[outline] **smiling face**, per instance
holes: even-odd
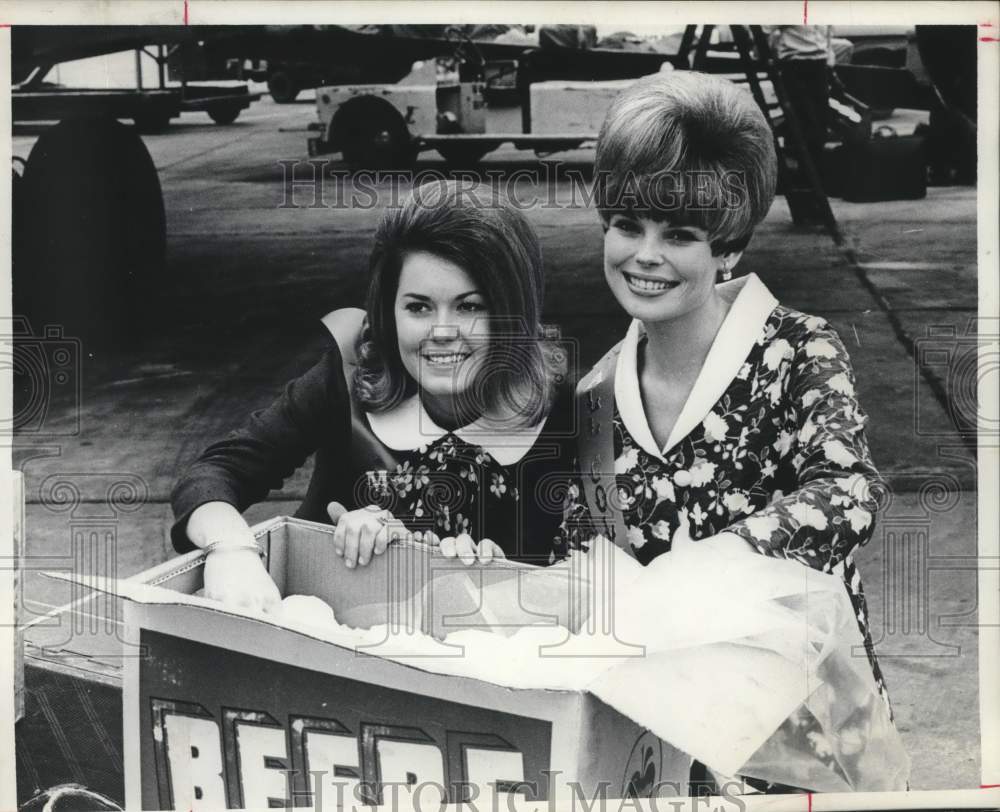
[[[716,277],[724,258],[712,255],[709,235],[702,229],[692,226],[676,226],[628,213],[615,213],[611,217],[604,241],[605,276],[612,293],[626,312],[647,324],[693,318],[717,304]],[[739,255],[726,257],[731,269]]]
[[[419,385],[423,394],[446,405],[471,387],[484,364],[489,346],[488,304],[484,294],[467,272],[450,261],[425,252],[412,252],[402,262],[394,308],[399,353],[404,369]]]

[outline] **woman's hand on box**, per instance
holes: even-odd
[[[366,566],[374,556],[383,554],[390,542],[400,540],[412,540],[413,536],[391,512],[372,505],[353,511],[347,511],[340,503],[332,502],[327,506],[328,514],[336,526],[334,533],[333,544],[336,554],[342,557],[347,567],[352,568],[356,565]]]
[[[188,537],[199,548],[212,547],[206,558],[204,568],[204,595],[233,607],[270,612],[280,605],[280,594],[257,553],[254,535],[246,521],[232,504],[217,501],[205,503],[194,510],[189,517],[186,530]]]
[[[264,566],[259,554],[248,548],[227,549],[223,547],[209,553],[205,562],[204,576],[206,597],[217,600],[231,607],[267,612],[275,611],[280,607],[281,597],[277,587]],[[249,540],[254,541],[251,534]]]
[[[450,558],[459,558],[467,567],[478,561],[481,564],[488,564],[497,559],[505,559],[506,555],[501,547],[490,539],[482,539],[477,545],[469,534],[463,533],[456,537],[446,537],[440,541],[439,549],[444,556]]]

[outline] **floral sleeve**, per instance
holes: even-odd
[[[777,490],[771,504],[725,529],[738,535],[765,555],[795,559],[816,569],[829,571],[872,537],[877,506],[870,487],[879,476],[871,461],[864,428],[867,419],[856,398],[854,374],[846,350],[834,330],[824,322],[794,351],[789,347],[791,357],[788,390],[796,420],[785,465],[790,463],[793,485],[787,494]]]
[[[574,460],[574,471],[567,485],[566,495],[563,504],[563,518],[554,541],[554,548],[549,563],[566,557],[572,549],[588,550],[590,541],[596,534],[580,477],[578,460]]]

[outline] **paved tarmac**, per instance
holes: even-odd
[[[73,537],[100,531],[112,540],[117,576],[131,575],[171,557],[169,493],[175,478],[203,447],[229,430],[249,411],[271,401],[286,380],[310,366],[323,340],[317,319],[333,308],[362,304],[371,231],[391,193],[389,184],[379,184],[374,207],[311,207],[312,189],[300,187],[291,206],[280,160],[306,160],[306,126],[315,117],[311,103],[279,106],[264,98],[229,127],[213,126],[203,114],[187,115],[163,135],[144,137],[160,173],[168,215],[168,270],[157,291],[161,316],[150,317],[146,341],[104,350],[82,345],[80,401],[53,399],[43,431],[16,438],[14,463],[26,473],[28,565],[35,569],[73,566]],[[974,413],[976,313],[976,189],[931,188],[925,200],[861,205],[831,201],[860,264],[852,264],[821,229],[795,229],[780,197],[741,262],[762,277],[784,304],[830,319],[852,353],[875,461],[891,486],[874,538],[859,556],[873,623],[901,734],[913,761],[913,789],[972,788],[980,785],[975,574],[969,568],[976,553],[976,463],[967,427]],[[559,206],[530,208],[527,214],[540,233],[547,264],[546,318],[578,343],[579,367],[586,368],[622,333],[626,322],[605,287],[601,270],[601,232],[594,211],[571,203],[573,185],[564,178],[553,185]],[[546,191],[515,173],[541,171],[534,155],[506,148],[488,157],[481,166],[526,196]],[[66,627],[31,630],[29,658],[47,644],[68,654],[113,647],[113,636],[70,637]],[[28,572],[24,592],[28,619],[70,600],[69,588]],[[304,470],[249,514],[253,521],[290,512],[303,495],[309,472]],[[562,170],[588,171],[591,151],[561,153]],[[26,155],[35,136],[15,132],[14,154]],[[54,507],[62,482],[75,486],[78,498]],[[420,169],[444,171],[436,153],[425,154]],[[913,358],[923,356],[930,373],[921,373]],[[335,201],[338,186],[329,183],[326,200]],[[996,322],[979,328],[995,337]]]

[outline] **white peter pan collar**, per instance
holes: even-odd
[[[642,449],[660,460],[702,421],[723,395],[746,359],[778,302],[757,276],[752,274],[716,286],[720,295],[732,305],[715,338],[699,374],[664,447],[658,448],[654,439],[643,407],[638,375],[638,343],[645,331],[640,320],[633,320],[622,343],[615,374],[615,401],[625,427]]]
[[[413,395],[388,411],[367,413],[368,422],[374,435],[387,447],[396,451],[410,451],[430,445],[449,433],[435,423],[426,411],[418,395]],[[533,446],[546,423],[544,419],[535,425],[526,427],[511,425],[481,418],[475,422],[450,432],[470,445],[481,447],[500,465],[510,465],[520,461]]]

